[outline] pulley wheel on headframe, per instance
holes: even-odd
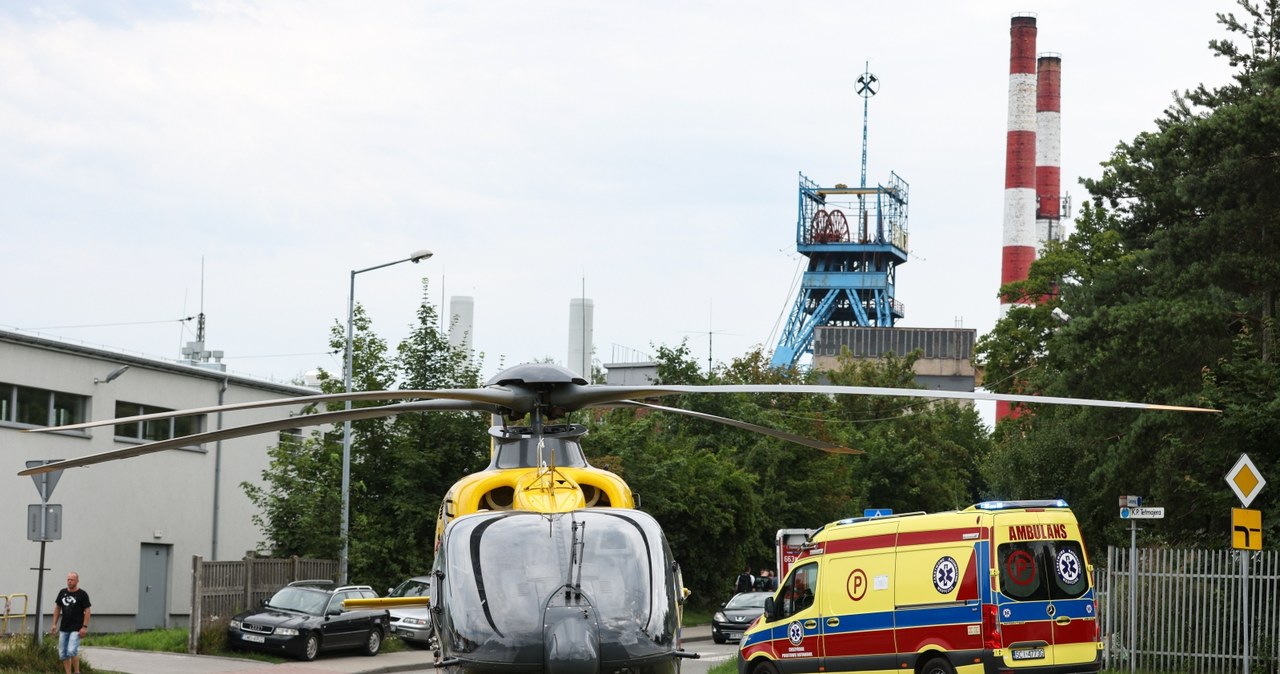
[[[816,243],[831,243],[848,241],[848,225],[847,220],[843,212],[837,209],[830,212],[820,209],[815,212],[811,222],[811,240]]]

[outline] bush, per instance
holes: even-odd
[[[224,654],[227,650],[227,631],[230,619],[218,618],[202,625],[197,642],[197,653],[202,654]]]

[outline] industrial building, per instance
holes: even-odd
[[[109,632],[185,625],[189,614],[193,555],[209,560],[241,559],[264,539],[252,518],[259,513],[245,495],[241,482],[260,483],[276,435],[262,435],[202,445],[57,473],[47,503],[60,506],[48,520],[44,550],[43,627],[48,630],[53,599],[69,571],[77,571],[93,603],[93,631]],[[154,360],[8,331],[0,331],[0,447],[3,455],[0,497],[0,536],[6,554],[0,555],[0,595],[12,595],[11,612],[29,608],[27,631],[34,628],[41,543],[29,539],[39,526],[27,512],[42,502],[34,479],[16,475],[31,462],[73,458],[220,427],[223,422],[217,414],[193,415],[170,420],[49,433],[23,432],[30,429],[147,413],[315,394],[315,389],[271,383],[225,373],[220,364],[201,360],[197,351],[187,363]],[[268,420],[300,412],[300,406],[239,412],[226,425]]]

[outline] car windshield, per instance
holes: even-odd
[[[403,582],[392,591],[388,596],[391,597],[417,597],[430,596],[430,587],[429,583],[415,579],[410,579]]]
[[[724,608],[733,609],[763,609],[766,599],[772,596],[772,593],[764,592],[739,593],[730,599]]]
[[[296,587],[286,587],[277,592],[269,601],[267,606],[271,608],[294,611],[315,615],[322,615],[331,593],[319,590]]]

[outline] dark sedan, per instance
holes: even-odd
[[[721,609],[714,614],[712,620],[712,637],[715,643],[722,644],[728,641],[736,641],[740,639],[744,630],[764,612],[765,599],[773,596],[773,592],[744,592],[736,595],[723,605]]]
[[[243,612],[231,619],[228,629],[228,646],[280,653],[308,661],[313,660],[322,650],[357,649],[370,656],[377,655],[388,630],[388,614],[386,610],[349,610],[342,607],[346,599],[376,598],[377,594],[368,586],[335,586],[331,582],[301,581],[282,588],[257,610]]]

